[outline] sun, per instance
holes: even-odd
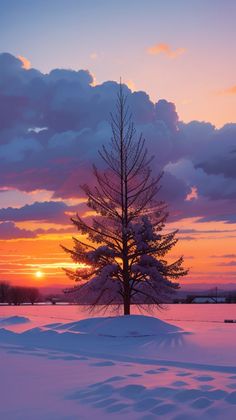
[[[44,274],[42,271],[37,271],[36,270],[35,275],[37,278],[42,278]]]

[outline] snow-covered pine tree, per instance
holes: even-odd
[[[116,106],[116,113],[111,115],[112,138],[108,147],[103,146],[99,153],[108,168],[104,171],[99,171],[94,165],[93,172],[96,182],[93,188],[86,185],[81,186],[88,198],[87,204],[95,215],[89,224],[78,215],[71,219],[73,223],[84,237],[84,241],[73,237],[74,245],[73,249],[62,248],[70,254],[74,262],[83,263],[87,266],[83,271],[80,267],[77,271],[65,270],[68,276],[76,281],[78,285],[68,291],[75,291],[79,302],[97,305],[123,304],[124,315],[130,315],[130,303],[154,305],[160,305],[170,293],[179,287],[176,280],[188,273],[183,267],[183,257],[169,264],[164,257],[177,242],[176,236],[177,230],[170,233],[163,233],[167,217],[166,204],[156,200],[160,185],[161,174],[157,177],[153,177],[150,167],[151,158],[148,157],[145,141],[141,135],[137,137],[135,129],[127,103],[127,98],[120,83]]]

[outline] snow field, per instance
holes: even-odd
[[[144,420],[160,418],[175,420],[224,418],[231,420],[236,419],[236,381],[235,326],[210,323],[199,329],[199,325],[186,327],[186,323],[176,322],[171,324],[152,317],[139,316],[123,317],[100,317],[62,323],[59,319],[42,325],[42,320],[38,319],[38,327],[32,317],[21,314],[17,317],[0,317],[0,346],[1,366],[0,391],[3,403],[0,407],[0,418],[8,420],[54,420],[91,419],[94,415],[98,419],[111,419]]]

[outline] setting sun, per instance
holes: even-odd
[[[38,278],[42,278],[44,274],[42,271],[37,271],[35,274],[36,277]]]

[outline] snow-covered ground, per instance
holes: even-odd
[[[160,418],[165,419],[236,419],[236,324],[223,324],[223,318],[236,318],[236,305],[171,305],[171,310],[154,314],[160,318],[141,315],[133,315],[129,317],[101,317],[84,319],[88,314],[79,312],[78,307],[0,307],[0,393],[1,397],[0,410],[0,418],[4,420],[54,420],[95,419],[140,419],[144,420]]]

